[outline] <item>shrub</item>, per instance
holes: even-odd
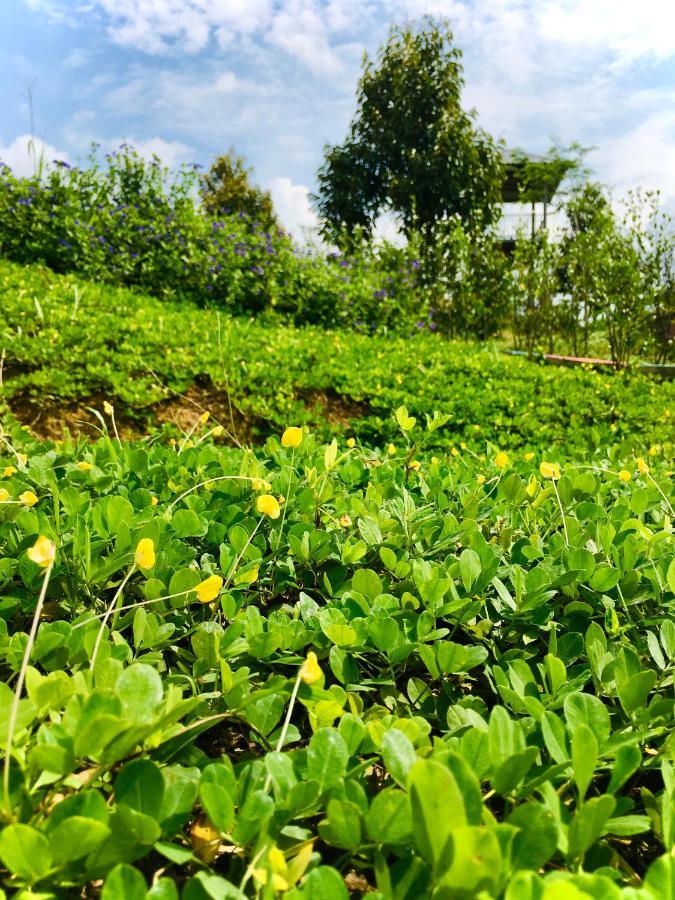
[[[128,145],[106,156],[106,166],[101,168],[93,151],[87,167],[80,168],[57,162],[34,178],[16,178],[6,166],[0,174],[0,254],[21,263],[42,262],[58,272],[76,271],[99,281],[136,287],[162,298],[181,297],[245,315],[275,309],[298,323],[310,322],[327,326],[342,324],[373,330],[383,327],[400,327],[413,319],[412,308],[418,304],[414,273],[403,250],[367,248],[350,260],[297,249],[283,230],[263,228],[242,211],[215,219],[202,211],[196,203],[196,167],[186,166],[171,174],[156,157],[148,163]]]

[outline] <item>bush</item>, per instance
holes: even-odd
[[[371,330],[408,325],[415,319],[412,310],[418,303],[413,269],[407,264],[406,253],[393,248],[367,249],[351,260],[299,251],[281,229],[265,230],[243,212],[213,219],[196,205],[196,167],[185,166],[172,174],[155,158],[148,163],[128,145],[106,156],[106,167],[100,167],[93,151],[87,167],[80,168],[57,162],[34,178],[16,178],[6,166],[0,171],[0,254],[21,263],[43,262],[58,273],[74,271],[103,282],[136,287],[162,298],[178,297],[217,306],[240,315],[275,309],[297,323],[310,322],[327,326],[342,324]]]

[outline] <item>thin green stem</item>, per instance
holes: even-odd
[[[123,590],[136,568],[135,561],[127,573],[117,590],[104,615],[97,636],[90,663],[90,670],[93,671],[97,656],[103,636],[108,619],[113,611],[118,600],[121,595]]]
[[[567,528],[565,516],[563,507],[559,493],[557,487],[555,479],[552,479],[553,486],[554,490],[560,510],[564,534],[566,544],[569,548],[569,541]]]
[[[21,695],[32,650],[43,607],[47,589],[53,566],[53,561],[46,568],[42,585],[32,622],[20,669],[8,722],[3,779],[3,795],[6,817],[11,818],[12,814],[9,785],[10,779],[10,764],[12,752],[12,748]]]

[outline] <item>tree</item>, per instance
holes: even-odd
[[[612,357],[618,366],[625,366],[645,347],[649,304],[649,285],[641,258],[642,231],[641,212],[637,205],[629,204],[624,220],[619,220],[606,194],[600,186],[591,184],[584,187],[568,204],[569,231],[563,242],[562,250],[569,304],[582,328],[585,351],[593,329],[598,325],[604,326]]]
[[[217,157],[210,170],[201,178],[200,191],[204,208],[210,215],[217,216],[242,213],[265,230],[277,229],[279,225],[274,212],[271,195],[251,183],[252,169],[247,167],[243,157],[230,150],[227,154]]]
[[[357,110],[345,142],[326,150],[324,162],[318,174],[319,190],[314,199],[321,219],[324,237],[344,243],[355,230],[368,236],[380,211],[389,210],[398,216],[406,233],[418,230],[426,242],[430,240],[438,221],[457,215],[462,223],[472,227],[489,225],[498,214],[503,176],[501,154],[494,140],[475,124],[475,113],[462,110],[461,93],[464,82],[460,51],[453,44],[453,36],[446,21],[426,17],[418,26],[395,27],[374,61],[365,56],[357,93]]]

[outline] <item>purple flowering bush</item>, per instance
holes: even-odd
[[[0,255],[23,264],[42,262],[57,272],[77,272],[97,281],[139,288],[158,297],[187,299],[246,315],[272,312],[298,324],[353,327],[363,331],[409,328],[421,315],[422,302],[416,289],[417,273],[408,251],[390,247],[368,248],[348,259],[316,250],[299,250],[281,229],[269,230],[242,212],[214,218],[198,206],[198,175],[195,166],[184,166],[171,173],[156,157],[148,162],[128,145],[106,156],[102,166],[93,148],[86,166],[74,167],[56,160],[33,177],[19,178],[0,163]]]

